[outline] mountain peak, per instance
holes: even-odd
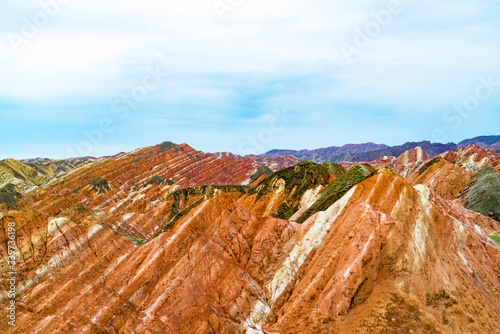
[[[500,233],[498,204],[490,198],[499,198],[500,176],[492,166],[475,173],[457,165],[489,159],[487,167],[495,163],[490,151],[472,146],[451,151],[452,163],[439,156],[433,159],[424,147],[410,145],[398,147],[399,155],[376,159],[373,166],[359,161],[348,170],[334,163],[319,164],[292,157],[233,156],[228,154],[207,154],[183,144],[166,142],[112,157],[84,161],[79,164],[69,161],[40,162],[34,165],[14,161],[0,162],[2,181],[12,179],[23,187],[11,184],[0,188],[0,222],[16,224],[19,280],[27,283],[18,291],[19,301],[17,331],[24,333],[36,328],[40,334],[75,332],[198,333],[317,333],[392,332],[451,333],[458,332],[491,333],[499,329],[500,305],[499,279],[500,249],[487,234]],[[298,163],[273,171],[265,164],[285,165],[295,159]],[[36,186],[28,184],[37,177],[42,179]],[[0,304],[8,303],[8,298],[0,298]],[[0,327],[8,328],[3,318]]]

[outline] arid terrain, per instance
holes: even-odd
[[[500,247],[493,239],[500,240],[500,154],[474,144],[433,155],[416,146],[397,156],[381,156],[372,161],[314,163],[292,155],[258,156],[239,156],[229,153],[204,153],[184,144],[164,143],[109,157],[62,160],[37,159],[26,161],[8,159],[0,162],[0,255],[0,305],[2,315],[12,299],[8,295],[10,226],[15,226],[16,326],[11,326],[6,316],[0,318],[0,332],[25,334],[82,333],[262,333],[500,333]]]

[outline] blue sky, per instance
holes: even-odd
[[[0,158],[52,157],[59,158],[74,155],[102,156],[168,141],[187,143],[197,149],[209,152],[262,153],[273,148],[308,149],[369,141],[394,145],[414,140],[457,141],[475,136],[499,134],[500,114],[500,4],[494,1],[369,1],[312,0],[307,2],[292,0],[242,0],[238,1],[148,0],[71,1],[67,0],[24,1],[4,0],[0,17]],[[221,18],[214,5],[228,9]],[[128,105],[121,98],[129,95]],[[466,103],[466,110],[455,106]],[[157,73],[158,81],[150,73]]]

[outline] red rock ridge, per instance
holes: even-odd
[[[170,209],[175,201],[168,196],[177,189],[213,184],[236,185],[249,182],[250,176],[254,174],[256,169],[249,160],[235,161],[228,158],[215,159],[204,153],[193,149],[185,143],[174,148],[161,152],[160,146],[145,148],[115,158],[98,160],[77,169],[51,185],[32,192],[20,201],[21,207],[39,212],[50,217],[70,215],[88,223],[95,222],[131,237],[142,239],[149,238],[169,221]],[[99,193],[93,190],[92,181],[97,178],[104,178],[111,186],[109,192]],[[153,184],[147,185],[156,175],[175,183],[171,185],[167,183],[160,185]],[[191,205],[203,196],[199,195],[188,198],[185,207]]]
[[[470,184],[473,180],[474,173],[464,169],[458,165],[449,162],[444,159],[440,159],[438,161],[424,171],[423,172],[417,171],[407,178],[412,185],[422,184],[432,189],[437,194],[443,198],[449,200],[455,200]]]
[[[500,163],[500,155],[494,151],[489,149],[483,149],[476,145],[470,145],[464,148],[459,148],[453,151],[446,152],[441,155],[444,159],[450,162],[458,165],[467,170],[475,172],[484,167],[488,165],[494,166]]]
[[[226,157],[238,161],[243,161],[248,159],[254,162],[254,166],[257,168],[264,165],[268,167],[275,172],[276,171],[282,168],[292,167],[302,161],[300,160],[302,159],[289,155],[274,157],[251,155],[242,156],[238,155],[228,152],[219,152],[215,153],[209,153],[213,158],[220,159]]]
[[[419,169],[425,165],[432,157],[425,152],[421,147],[416,147],[416,148],[406,151],[401,155],[398,158],[390,156],[382,157],[370,162],[363,162],[371,165],[377,169],[387,167],[392,169],[402,176],[406,178]],[[351,168],[356,165],[362,162],[342,162],[341,165],[347,169]]]
[[[17,241],[22,254],[19,258],[19,271],[23,285],[19,296],[18,325],[11,333],[27,333],[36,329],[37,333],[267,333],[406,333],[493,333],[500,330],[500,248],[485,234],[499,231],[497,222],[444,200],[422,185],[413,187],[404,179],[388,169],[384,169],[356,186],[325,211],[316,213],[301,225],[267,216],[262,207],[275,207],[282,196],[278,185],[274,193],[258,198],[242,194],[217,191],[183,216],[172,227],[141,246],[111,231],[112,226],[98,221],[77,223],[63,217],[55,219],[42,213],[10,212],[1,218],[0,244],[5,245],[5,227],[8,221],[15,221],[20,226]],[[120,187],[105,194],[83,194],[107,217],[108,200],[121,199],[120,191],[129,194],[118,174],[145,152],[137,151],[121,163],[103,162],[100,171],[106,179]],[[145,218],[172,200],[164,197],[162,186],[154,185],[139,193],[145,196],[135,201],[127,200],[116,210],[145,212]],[[198,154],[184,146],[177,152],[169,151],[168,172],[175,177],[180,174],[179,164],[199,163]],[[146,181],[152,174],[145,173],[149,166],[128,175],[129,179]],[[72,184],[85,175],[77,173],[65,182]],[[125,230],[133,228],[129,219],[120,221]],[[158,203],[154,207],[148,203],[151,196],[158,196]],[[5,331],[8,327],[3,317],[0,325]],[[165,209],[158,215],[169,215],[169,210]],[[37,203],[41,211],[50,210]],[[196,200],[196,194],[185,206]],[[1,249],[2,258],[6,256],[5,249]]]

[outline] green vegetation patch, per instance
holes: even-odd
[[[273,172],[269,167],[265,166],[261,166],[256,172],[256,173],[251,176],[250,179],[252,182],[256,180],[261,176],[265,174],[270,175],[274,174],[273,173]]]
[[[78,194],[82,187],[77,187],[74,191],[74,193]]]
[[[176,153],[179,149],[177,145],[169,141],[165,141],[167,142],[163,142],[160,146],[160,150],[159,153],[163,153],[164,152],[168,149],[174,149]]]
[[[139,162],[143,160],[143,157],[140,157],[136,159],[131,162],[131,163],[135,163]]]
[[[321,165],[308,161],[304,161],[292,167],[281,169],[262,181],[252,192],[257,194],[257,200],[268,193],[272,193],[283,190],[282,188],[284,184],[284,189],[283,193],[287,196],[286,200],[276,209],[272,215],[273,217],[283,219],[289,219],[294,213],[298,211],[302,197],[307,190],[312,189],[320,185],[327,185],[331,175]]]
[[[353,167],[343,175],[341,175],[324,189],[319,195],[318,200],[302,215],[297,219],[297,223],[303,223],[311,216],[318,212],[327,210],[332,205],[346,194],[353,187],[376,173],[376,170],[371,166],[367,164],[359,165]]]
[[[127,237],[129,240],[139,245],[142,245],[146,243],[147,241],[147,239],[143,239],[131,237]]]
[[[19,199],[23,196],[16,190],[16,188],[13,184],[9,183],[4,187],[0,190],[0,203],[6,203],[7,205],[7,209],[10,210],[19,210],[20,208],[19,204],[17,203],[17,199]]]
[[[82,213],[87,212],[90,210],[87,207],[80,203],[79,203],[70,207],[70,209],[72,209],[76,211],[77,212]]]
[[[169,179],[165,179],[162,177],[158,175],[155,175],[154,177],[145,184],[145,186],[152,184],[155,185],[162,185],[166,184],[170,185],[174,185],[174,183],[173,181]]]
[[[329,173],[333,175],[337,178],[346,173],[347,172],[345,168],[342,166],[338,164],[329,162],[325,162],[321,164],[323,168],[325,168]]]
[[[101,177],[97,177],[93,179],[90,183],[91,185],[95,185],[101,183],[103,181],[105,181],[105,179]]]
[[[107,180],[101,177],[98,177],[96,178],[90,182],[90,185],[92,185],[92,187],[89,191],[89,194],[92,190],[96,190],[99,194],[105,193],[111,190],[112,186]]]
[[[464,206],[469,209],[480,213],[485,216],[490,217],[500,222],[500,174],[496,172],[494,168],[490,166],[487,166],[480,171],[476,176],[474,181],[470,187],[465,191],[463,195],[466,201]]]
[[[161,185],[165,183],[167,181],[164,178],[158,175],[155,175],[153,178],[146,183],[146,186],[152,184]]]
[[[498,245],[500,246],[500,235],[498,234],[496,235],[490,235],[489,237],[494,240],[497,244]]]
[[[439,162],[444,159],[441,157],[436,157],[423,166],[419,171],[419,175],[421,175],[433,165]]]
[[[114,232],[121,236],[128,239],[129,240],[135,243],[140,246],[145,244],[148,240],[146,239],[137,238],[128,236],[118,232]]]
[[[81,203],[76,204],[71,206],[61,211],[56,217],[67,217],[78,224],[91,224],[92,221],[91,216],[94,216],[94,211],[88,207]]]

